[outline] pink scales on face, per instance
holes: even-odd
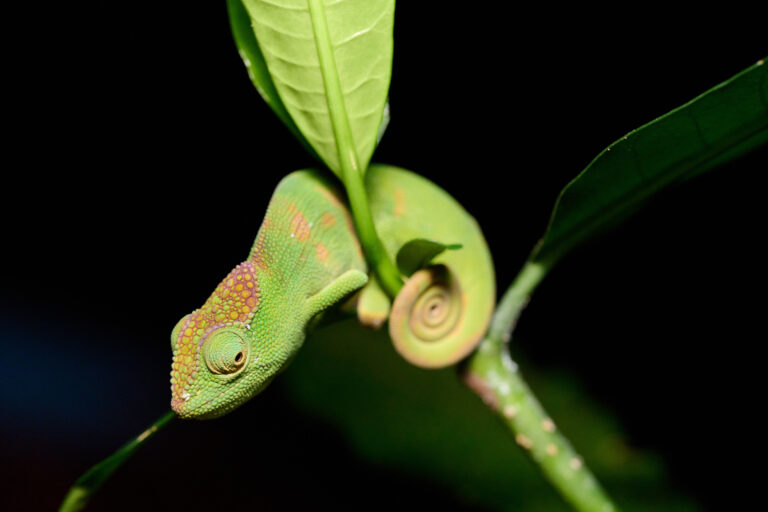
[[[186,402],[193,392],[189,387],[197,376],[197,366],[199,361],[202,344],[212,332],[222,327],[235,324],[248,324],[257,310],[259,302],[259,290],[254,264],[248,261],[237,266],[218,286],[202,307],[189,315],[179,332],[171,373],[172,395],[172,406]]]

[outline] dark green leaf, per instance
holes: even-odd
[[[457,250],[462,248],[462,244],[444,244],[432,240],[424,239],[413,239],[404,244],[397,253],[396,259],[398,267],[401,273],[407,276],[411,275],[418,270],[427,266],[431,260],[446,250]]]
[[[684,105],[633,131],[605,149],[573,180],[560,193],[545,234],[532,255],[533,260],[547,264],[555,261],[586,238],[626,217],[651,196],[671,184],[688,179],[768,142],[768,69],[763,60]]]

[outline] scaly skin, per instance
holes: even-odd
[[[368,284],[367,268],[350,216],[339,191],[317,171],[298,171],[285,177],[276,188],[248,259],[228,274],[201,308],[179,320],[170,339],[174,353],[171,376],[172,408],[181,418],[214,418],[230,412],[260,392],[287,365],[303,343],[308,323],[317,315]],[[474,347],[487,328],[495,298],[493,269],[488,250],[477,224],[448,194],[416,174],[386,166],[371,166],[366,177],[374,219],[385,247],[393,259],[402,244],[414,238],[428,238],[464,245],[461,250],[442,253],[433,262],[445,266],[458,278],[452,301],[464,309],[444,339],[412,340],[407,334],[411,308],[407,285],[394,301],[390,331],[397,349],[412,363],[426,367],[446,366],[462,358]],[[389,302],[372,278],[358,301],[358,315],[365,324],[380,325],[389,313]]]

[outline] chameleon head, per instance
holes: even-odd
[[[265,354],[261,353],[257,337],[250,324],[256,314],[259,304],[259,289],[255,270],[249,261],[235,268],[219,285],[203,307],[184,317],[178,322],[171,335],[173,358],[171,376],[172,408],[181,418],[214,418],[230,412],[247,401],[267,385],[280,365],[269,361],[269,351]]]

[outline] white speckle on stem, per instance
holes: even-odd
[[[543,430],[547,432],[554,432],[555,428],[555,424],[550,418],[546,418],[548,419],[543,420],[541,424]]]
[[[512,419],[513,418],[517,415],[517,408],[513,405],[508,405],[504,407],[503,412],[504,416],[508,419]]]
[[[490,352],[494,350],[490,343],[481,343],[478,349],[479,352],[486,353]]]
[[[557,455],[558,451],[558,449],[556,445],[552,443],[549,443],[546,447],[546,451],[548,455],[553,456]]]
[[[575,457],[570,460],[569,464],[571,468],[575,471],[579,470],[582,467],[583,463],[582,461],[579,457]]]
[[[503,365],[510,373],[514,373],[518,371],[518,365],[512,359],[510,355],[507,351],[502,352],[501,360]]]
[[[493,370],[489,370],[487,376],[487,380],[490,385],[495,388],[499,386],[503,381],[497,372]]]

